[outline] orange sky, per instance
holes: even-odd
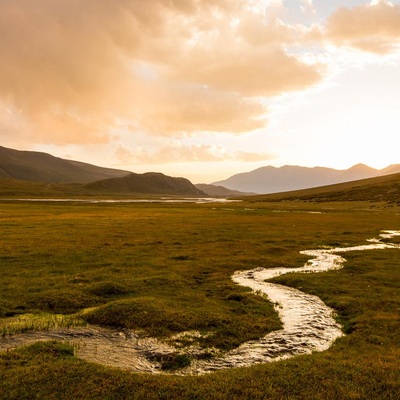
[[[264,165],[295,164],[309,166],[319,165],[342,168],[361,162],[380,168],[400,161],[394,149],[400,125],[398,107],[400,103],[400,1],[326,0],[123,0],[1,0],[0,8],[0,144],[14,148],[46,151],[58,156],[138,172],[155,170],[177,176],[185,176],[196,182],[209,182]]]

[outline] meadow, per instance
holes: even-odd
[[[68,326],[88,323],[137,330],[164,340],[177,333],[188,330],[197,330],[208,334],[198,338],[198,346],[228,350],[281,327],[272,303],[233,283],[231,277],[235,271],[263,267],[301,267],[308,258],[299,251],[327,246],[349,246],[365,244],[367,239],[378,236],[381,230],[398,230],[400,225],[399,206],[385,203],[299,201],[215,204],[113,204],[35,203],[9,201],[0,203],[0,332],[4,335],[35,329],[48,329],[56,324]],[[316,295],[335,310],[346,334],[327,351],[247,368],[237,368],[201,376],[185,377],[161,375],[136,374],[83,361],[74,356],[74,347],[67,343],[51,342],[39,343],[0,354],[0,399],[345,399],[397,399],[400,391],[400,249],[388,249],[344,254],[347,260],[344,269],[317,274],[289,274],[274,280]]]

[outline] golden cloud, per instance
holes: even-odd
[[[164,85],[159,82],[154,92],[151,89],[146,100],[147,105],[141,109],[140,117],[147,130],[161,136],[170,136],[179,132],[184,132],[188,134],[198,131],[206,131],[240,133],[259,128],[265,126],[265,119],[264,115],[267,111],[263,105],[251,99],[245,99],[237,94],[212,89],[199,85],[192,85],[174,82]],[[157,92],[157,100],[153,97]]]
[[[189,81],[193,81],[200,84],[209,85],[221,91],[237,93],[247,97],[264,97],[273,96],[286,91],[303,89],[318,82],[321,77],[317,69],[299,61],[294,57],[290,56],[280,47],[276,45],[246,51],[240,46],[221,47],[217,53],[214,49],[200,52],[192,57],[178,69],[174,70],[178,75]]]
[[[400,42],[400,5],[395,5],[387,1],[382,0],[372,5],[367,5],[351,8],[341,8],[334,13],[328,20],[326,28],[326,37],[338,46],[347,46],[360,49],[366,51],[381,54],[388,53],[399,48]]]
[[[9,135],[16,130],[28,140],[44,143],[96,143],[109,141],[109,130],[118,127],[118,121],[130,121],[142,131],[160,135],[175,135],[180,132],[209,131],[238,133],[262,127],[265,123],[266,110],[258,98],[307,87],[321,80],[318,67],[304,63],[286,53],[281,44],[293,40],[294,35],[288,28],[271,20],[266,23],[264,16],[250,9],[248,0],[113,0],[1,0],[0,7],[0,104],[7,116],[0,118],[0,135]]]
[[[139,149],[133,151],[121,145],[117,148],[115,154],[117,159],[124,165],[139,163],[152,164],[177,163],[196,162],[207,162],[236,161],[248,162],[272,160],[276,155],[263,153],[247,152],[240,151],[233,153],[228,152],[223,146],[197,145],[185,145],[173,143],[162,146],[158,151],[150,152]]]

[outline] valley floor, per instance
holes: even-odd
[[[399,270],[396,231],[400,221],[397,209],[365,209],[362,204],[336,207],[298,203],[287,204],[187,205],[114,205],[16,204],[0,205],[2,278],[0,311],[2,315],[3,347],[15,347],[31,337],[33,342],[40,326],[29,325],[23,315],[55,315],[76,316],[83,322],[102,324],[104,328],[49,329],[40,339],[59,339],[68,333],[68,341],[63,344],[49,341],[3,353],[0,357],[1,398],[128,398],[253,399],[320,398],[395,399],[400,388],[398,314],[400,304],[398,282]],[[224,369],[201,377],[134,374],[88,363],[73,356],[75,335],[87,337],[75,350],[82,357],[97,350],[96,360],[109,359],[108,365],[117,365],[118,359],[111,349],[119,348],[125,356],[132,349],[147,356],[135,360],[136,370],[160,371],[160,368],[190,373]],[[199,349],[203,359],[194,353],[185,358],[172,357],[156,348],[160,340],[170,342],[173,337],[180,350],[190,345]],[[322,306],[305,326],[295,324],[303,320],[305,307],[289,306],[282,294],[301,300],[307,299]],[[235,282],[266,293],[275,307],[230,281],[232,274],[239,270],[245,271],[232,275]],[[286,355],[293,355],[293,339],[297,335],[303,346],[298,357],[288,360]],[[8,336],[7,322],[11,319],[23,321],[12,336]],[[332,307],[345,334],[327,351],[309,354],[313,350],[326,350],[342,333],[332,315]],[[372,235],[377,237],[381,229],[392,230],[368,245],[359,245]],[[321,269],[321,265],[334,270],[317,274],[300,274],[301,270]],[[214,358],[206,352],[210,347],[226,356]],[[348,252],[343,270],[336,268],[345,261],[337,253]],[[315,327],[307,340],[303,338],[311,322]],[[180,334],[186,330],[201,332],[193,337]],[[283,322],[283,331],[278,328],[276,311]],[[263,362],[274,358],[282,360],[269,365]],[[272,352],[265,351],[274,343],[279,343]],[[100,340],[108,343],[108,349],[99,346]],[[284,289],[275,282],[298,289]],[[310,256],[317,257],[301,268]],[[223,370],[236,365],[249,367]],[[305,248],[319,249],[299,254]],[[153,334],[160,339],[142,339]],[[329,332],[323,343],[317,340]],[[139,338],[132,333],[138,330],[142,332]],[[17,333],[33,329],[33,333]],[[284,336],[291,328],[292,336]]]

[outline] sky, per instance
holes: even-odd
[[[320,166],[345,169],[361,162],[378,169],[399,163],[400,109],[400,0],[84,0],[0,0],[0,145],[20,150],[44,151],[59,157],[140,173],[155,171],[174,176],[185,176],[194,183],[209,183],[264,166],[300,165],[309,167]]]

